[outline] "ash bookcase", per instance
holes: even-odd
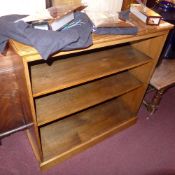
[[[15,41],[10,41],[10,49],[22,60],[19,65],[23,70],[24,81],[26,85],[27,100],[29,105],[25,106],[31,115],[33,126],[26,130],[33,149],[42,169],[46,169],[84,150],[115,133],[130,126],[136,122],[138,112],[151,77],[169,31],[173,25],[163,22],[158,26],[147,26],[132,16],[132,22],[137,25],[139,30],[138,34],[134,36],[128,35],[93,35],[93,45],[85,49],[57,53],[48,59],[48,61],[44,61],[35,49]]]

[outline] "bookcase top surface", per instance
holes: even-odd
[[[146,38],[158,36],[168,32],[168,30],[172,29],[173,27],[173,25],[169,23],[162,21],[161,22],[159,26],[152,26],[146,25],[141,21],[135,17],[133,16],[131,16],[131,22],[138,27],[138,31],[137,35],[101,35],[93,34],[93,45],[89,47],[84,49],[80,49],[69,51],[63,51],[56,53],[53,57],[57,56],[66,55],[70,54],[94,49],[105,47],[123,43],[130,42],[142,39],[146,39]],[[10,40],[10,46],[14,49],[16,53],[22,57],[23,57],[24,61],[29,62],[35,61],[37,60],[41,60],[42,58],[36,49],[32,47],[21,43],[14,40]]]

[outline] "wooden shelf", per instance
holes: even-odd
[[[126,46],[122,46],[110,49],[106,49],[105,51],[94,52],[87,54],[85,54],[67,59],[58,59],[56,62],[55,60],[51,66],[45,63],[30,65],[31,70],[33,96],[36,97],[56,91],[60,90],[84,83],[90,81],[122,71],[133,68],[146,63],[151,59],[149,57],[133,48],[129,45],[124,45]]]
[[[86,148],[89,146],[94,144],[121,129],[132,123],[136,122],[136,118],[122,102],[120,98],[118,98],[113,100],[106,102],[97,106],[84,111],[66,118],[60,120],[51,124],[40,128],[42,146],[44,158],[44,162],[40,165],[45,167],[45,164],[53,162],[59,161],[72,155],[76,152]]]
[[[144,24],[131,14],[129,21],[139,28],[137,35],[102,35],[92,34],[93,45],[87,48],[56,53],[45,62],[35,49],[13,41],[9,42],[12,48],[17,54],[20,61],[14,70],[18,72],[16,79],[20,82],[19,86],[20,98],[20,102],[22,111],[23,121],[31,121],[34,125],[27,130],[28,136],[36,156],[40,163],[41,169],[46,169],[93,145],[120,130],[130,126],[136,122],[137,114],[149,82],[169,31],[173,26],[167,23],[163,22],[158,26],[149,26]]]
[[[39,126],[71,114],[87,108],[97,104],[113,98],[137,88],[141,86],[143,84],[142,83],[126,71],[122,73],[101,79],[100,80],[89,83],[76,87],[60,92],[43,97],[35,99],[37,118],[38,124]]]
[[[175,83],[175,59],[163,59],[161,63],[158,67],[156,67],[155,71],[150,81],[150,83],[155,89],[160,90],[169,86]]]

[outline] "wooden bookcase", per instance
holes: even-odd
[[[52,166],[89,147],[120,130],[128,127],[136,122],[137,114],[152,74],[165,41],[168,33],[172,26],[170,24],[164,23],[157,27],[147,26],[133,18],[133,22],[139,27],[139,33],[135,36],[123,35],[93,35],[93,40],[94,44],[90,47],[86,49],[63,52],[56,54],[47,61],[42,60],[40,56],[35,49],[12,40],[11,45],[14,50],[20,57],[23,61],[22,67],[24,68],[24,72],[27,89],[34,126],[27,131],[30,140],[35,154],[39,161],[42,170]]]

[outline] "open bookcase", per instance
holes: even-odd
[[[93,35],[93,40],[94,44],[90,47],[85,49],[59,53],[50,58],[48,62],[43,60],[34,48],[22,44],[15,41],[11,41],[11,45],[15,52],[21,56],[18,58],[23,60],[20,66],[24,69],[25,81],[27,85],[27,90],[30,105],[27,107],[30,109],[34,126],[27,131],[29,139],[31,143],[36,156],[40,163],[41,168],[45,169],[52,166],[89,147],[115,133],[135,123],[137,119],[137,114],[152,74],[167,36],[168,32],[172,26],[164,22],[160,26],[154,27],[147,26],[133,18],[133,23],[139,27],[139,32],[136,36],[120,35]]]

